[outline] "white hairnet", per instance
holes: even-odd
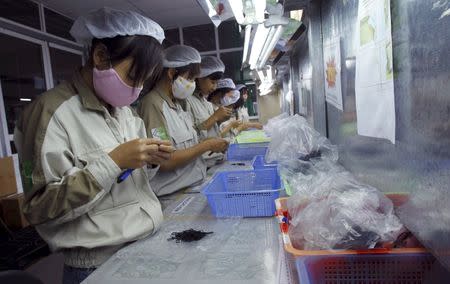
[[[219,58],[212,56],[207,56],[202,58],[200,69],[200,73],[199,78],[203,78],[217,72],[222,72],[223,74],[225,70],[225,66],[224,64]]]
[[[229,92],[225,94],[225,95],[222,99],[221,97],[221,102],[222,106],[229,106],[235,103],[239,100],[240,96],[240,92],[236,90],[233,90]]]
[[[165,39],[164,32],[160,25],[150,19],[132,11],[122,11],[104,7],[83,16],[78,17],[71,28],[70,33],[79,44],[90,45],[93,38],[111,38],[117,36],[145,35],[153,37],[161,43]]]
[[[175,45],[165,49],[164,53],[163,66],[169,68],[174,68],[186,66],[193,63],[201,63],[201,57],[198,51],[194,48],[189,46],[181,45]]]
[[[226,78],[218,81],[217,85],[217,89],[226,88],[228,88],[235,89],[236,87],[232,79],[228,78]]]
[[[236,90],[240,91],[242,89],[246,87],[246,85],[244,84],[240,84],[236,85]]]

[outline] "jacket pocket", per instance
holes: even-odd
[[[92,210],[93,215],[95,215],[108,210],[130,204],[137,203],[138,201],[136,193],[136,186],[133,179],[134,177],[134,173],[120,184],[114,183],[112,187],[102,198],[96,205]],[[76,166],[82,168],[98,159],[98,158],[111,150],[111,147],[104,147],[106,148],[99,149],[83,154],[76,156]]]

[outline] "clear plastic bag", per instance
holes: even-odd
[[[269,162],[277,161],[280,163],[288,163],[292,160],[296,160],[309,161],[313,159],[324,158],[331,160],[335,162],[338,160],[338,154],[337,147],[333,145],[324,137],[310,126],[306,120],[306,119],[298,115],[296,115],[291,117],[278,119],[274,121],[269,125],[266,128],[272,139],[265,159]]]
[[[279,115],[268,120],[268,121],[266,125],[264,125],[263,129],[269,137],[270,136],[271,136],[274,130],[279,127],[280,124],[282,120],[289,118],[289,116],[287,113],[283,113]]]
[[[336,184],[331,182],[341,178],[347,174],[344,168],[338,164],[326,159],[315,162],[293,161],[287,164],[283,164],[279,167],[281,176],[287,181],[288,181],[291,189],[292,195],[301,195],[301,197],[315,197],[326,192],[330,189],[321,185],[324,184]]]
[[[296,195],[288,199],[288,207],[291,217],[289,232],[294,247],[307,250],[316,249],[365,249],[374,248],[378,243],[394,242],[404,227],[394,213],[393,205],[391,201],[376,189],[358,182],[347,172],[331,175],[322,175],[313,184],[314,192],[307,195]]]

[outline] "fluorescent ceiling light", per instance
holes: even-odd
[[[229,3],[230,5],[236,20],[239,23],[237,24],[243,25],[245,21],[243,10],[243,7],[242,0],[229,0]]]
[[[258,70],[257,72],[258,76],[262,83],[265,79],[265,76],[262,70]]]
[[[32,100],[29,98],[21,98],[18,100],[26,102],[30,102]]]
[[[266,7],[266,0],[227,0],[231,8],[237,22],[241,25],[258,24],[264,22],[265,18],[264,19],[264,14]]]
[[[249,2],[253,2],[254,7],[255,11],[255,18],[256,22],[260,23],[264,21],[265,20],[264,15],[264,14],[266,7],[266,1],[256,0],[251,1],[249,0],[245,0],[246,5]],[[245,7],[244,8],[245,10]]]
[[[270,29],[266,28],[263,24],[259,24],[257,27],[255,35],[253,39],[251,50],[250,58],[249,60],[250,68],[252,69],[256,69],[258,59],[266,41],[268,34]]]
[[[247,25],[245,28],[245,35],[244,44],[243,57],[242,62],[243,64],[248,62],[248,57],[250,41],[252,27],[251,25]]]
[[[271,33],[271,37],[268,37],[268,39],[264,48],[262,51],[258,60],[258,64],[257,66],[258,68],[262,68],[266,63],[276,44],[280,38],[284,29],[284,26],[274,26],[270,28],[273,32]]]

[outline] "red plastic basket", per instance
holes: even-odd
[[[423,283],[447,283],[449,275],[431,254],[387,254],[379,255],[340,255],[318,256],[309,256],[295,259],[300,282],[302,284],[327,283],[327,284],[358,283],[420,284]]]
[[[304,250],[293,247],[290,237],[288,233],[289,229],[289,213],[287,207],[287,198],[280,198],[275,200],[276,208],[277,212],[276,213],[281,232],[285,250],[295,257],[318,255],[345,255],[368,254],[409,254],[426,253],[427,251],[423,248],[379,248],[363,250]],[[409,197],[407,194],[387,194],[386,196],[393,201],[394,207],[398,207],[407,201]]]

